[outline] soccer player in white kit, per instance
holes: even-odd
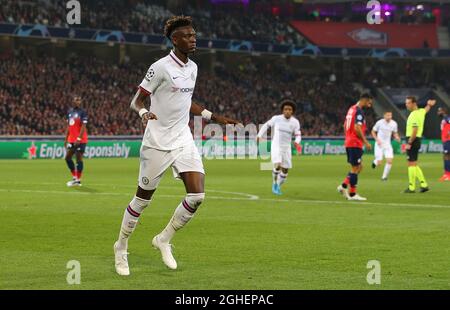
[[[176,16],[169,19],[166,23],[164,31],[166,36],[172,41],[174,47],[170,54],[151,65],[131,103],[131,107],[139,114],[146,128],[142,143],[140,154],[140,167],[137,192],[125,210],[118,239],[114,244],[115,264],[116,272],[120,275],[129,275],[128,254],[128,240],[135,228],[141,214],[150,203],[153,195],[166,169],[171,167],[175,176],[183,180],[187,194],[176,209],[171,219],[164,230],[153,238],[152,245],[161,252],[163,262],[171,269],[177,269],[177,264],[172,254],[170,242],[176,231],[180,229],[188,223],[204,199],[204,171],[202,161],[194,142],[189,125],[190,112],[221,124],[238,124],[235,120],[213,114],[191,100],[197,76],[197,65],[187,57],[196,50],[196,34],[193,28],[191,17],[181,16]],[[151,100],[150,112],[145,107],[145,102],[149,96]]]
[[[379,120],[374,126],[371,133],[376,142],[374,150],[375,158],[372,164],[372,168],[375,168],[382,163],[384,157],[386,160],[386,162],[381,180],[386,181],[392,166],[394,154],[391,142],[391,138],[393,135],[396,141],[400,142],[400,138],[398,132],[398,126],[396,122],[392,119],[392,112],[388,111],[384,113],[384,118]]]
[[[282,114],[274,116],[260,128],[257,136],[258,142],[265,134],[270,126],[273,135],[271,145],[271,160],[274,166],[272,173],[273,180],[272,187],[272,192],[277,195],[281,195],[281,186],[286,180],[288,175],[288,171],[292,166],[292,153],[291,148],[292,138],[294,135],[295,139],[294,144],[299,154],[301,153],[301,148],[300,144],[301,140],[300,122],[292,115],[295,113],[296,107],[295,103],[290,99],[286,99],[281,101],[281,108]]]

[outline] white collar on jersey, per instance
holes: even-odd
[[[187,67],[189,65],[190,61],[189,57],[188,59],[188,61],[189,62],[185,63],[179,59],[173,51],[174,50],[171,50],[169,56],[181,67]]]

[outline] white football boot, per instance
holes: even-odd
[[[173,270],[177,269],[177,263],[173,256],[172,251],[172,245],[168,243],[161,242],[159,237],[161,236],[157,235],[153,238],[152,243],[153,247],[160,250],[164,264],[169,268]]]
[[[349,197],[348,190],[341,185],[340,185],[337,187],[337,191],[342,195],[343,195],[344,198],[349,199],[350,195]]]
[[[348,196],[347,200],[361,201],[365,201],[368,199],[357,194],[353,195],[355,196]]]
[[[126,276],[130,275],[130,272],[127,258],[129,253],[126,251],[117,249],[117,241],[114,245],[115,263],[115,267],[116,271],[119,275]]]
[[[81,186],[82,186],[81,181],[76,179],[74,179],[72,180],[67,182],[66,184],[68,187]]]

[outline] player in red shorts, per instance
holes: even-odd
[[[444,169],[445,171],[443,175],[439,180],[442,181],[450,181],[450,116],[447,108],[443,106],[438,109],[438,115],[442,117],[443,119],[441,123],[441,136],[443,144],[444,160]]]
[[[366,128],[366,123],[363,111],[363,108],[371,108],[373,103],[373,97],[368,94],[361,94],[359,101],[355,105],[351,106],[347,113],[344,125],[345,133],[345,144],[347,155],[347,161],[351,166],[351,170],[346,177],[341,185],[338,186],[338,191],[348,200],[356,200],[363,201],[368,199],[360,196],[356,193],[356,189],[358,181],[358,175],[362,169],[363,146],[365,146],[367,150],[371,150],[371,146],[365,136]]]
[[[81,107],[81,97],[76,94],[73,98],[73,107],[69,110],[67,115],[68,127],[64,145],[67,150],[65,158],[67,165],[71,172],[72,176],[72,181],[67,182],[67,186],[81,186],[81,178],[83,170],[83,155],[88,141],[86,124],[88,120],[87,114]],[[76,168],[72,158],[74,153],[76,156]]]

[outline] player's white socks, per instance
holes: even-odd
[[[280,172],[278,176],[277,183],[280,187],[286,180],[288,175],[286,172],[286,174],[282,172]]]
[[[277,170],[273,169],[272,173],[273,179],[273,183],[277,183],[278,182],[278,178],[280,171],[281,170]]]
[[[173,237],[176,231],[177,231],[186,225],[191,219],[204,199],[205,195],[204,193],[196,193],[194,194],[188,193],[185,198],[178,206],[175,211],[171,219],[165,229],[159,234],[161,242],[169,243]]]
[[[129,205],[125,210],[120,231],[118,240],[117,245],[117,249],[122,250],[126,250],[128,247],[128,240],[135,228],[137,224],[139,217],[147,206],[148,206],[151,200],[145,200],[135,196],[132,200]]]
[[[390,172],[392,165],[393,164],[390,164],[386,163],[384,169],[383,175],[382,177],[383,179],[387,178]]]

